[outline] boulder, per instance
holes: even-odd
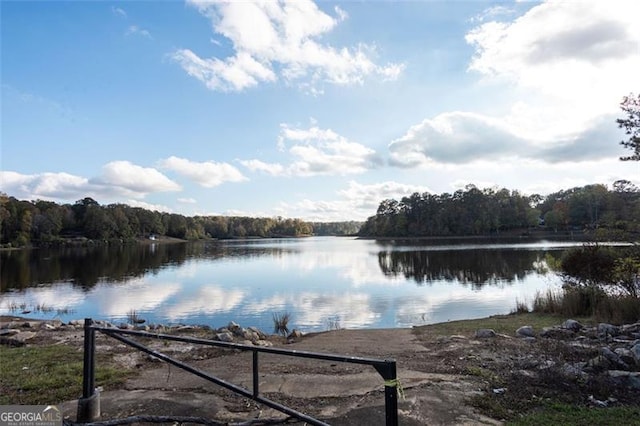
[[[640,372],[633,372],[616,370],[608,371],[608,375],[616,382],[620,384],[628,387],[635,390],[640,390]]]
[[[534,337],[535,335],[534,331],[532,326],[527,325],[525,326],[519,327],[516,331],[516,336],[521,337]]]
[[[572,319],[568,319],[563,323],[561,327],[565,329],[570,330],[574,332],[579,332],[584,326],[579,322]]]
[[[566,339],[571,338],[575,336],[574,332],[568,329],[556,327],[544,327],[540,333],[540,337],[560,339]]]
[[[218,333],[215,335],[215,339],[219,341],[226,342],[233,342],[233,335],[229,332],[224,332],[222,333]]]
[[[602,337],[604,337],[609,336],[614,337],[620,334],[620,329],[616,326],[611,324],[605,323],[600,323],[597,328],[598,334]]]
[[[620,347],[621,348],[616,348],[614,351],[616,355],[618,355],[623,362],[630,366],[636,364],[636,362],[632,351],[626,348]]]
[[[613,351],[608,347],[602,347],[600,351],[601,355],[605,357],[611,364],[614,369],[618,369],[627,370],[629,369],[629,365],[623,361],[619,355]]]
[[[477,338],[492,338],[496,336],[496,332],[492,329],[478,329],[475,334],[476,339]]]

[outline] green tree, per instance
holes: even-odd
[[[629,156],[619,157],[623,161],[640,161],[640,92],[637,96],[631,93],[629,95],[624,97],[620,105],[621,108],[627,117],[616,120],[618,127],[624,129],[626,134],[629,138],[620,142],[620,144],[626,148],[631,150],[633,154]]]

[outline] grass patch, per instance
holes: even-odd
[[[523,325],[530,325],[536,330],[540,330],[544,327],[548,327],[561,324],[567,318],[554,314],[528,313],[518,313],[506,315],[498,315],[480,319],[452,321],[435,324],[414,327],[413,332],[417,335],[428,335],[443,336],[456,334],[467,335],[473,335],[478,329],[485,328],[493,329],[497,333],[510,335],[514,335],[516,329]],[[577,317],[575,319],[584,323],[589,322],[588,319]]]
[[[62,345],[46,346],[22,347],[16,348],[0,346],[0,405],[13,404],[31,405],[50,404],[57,404],[80,397],[82,393],[82,386],[83,354],[75,348]],[[96,354],[97,358],[96,369],[96,386],[110,387],[124,383],[125,379],[131,376],[133,372],[108,364],[109,354]]]
[[[529,426],[548,425],[581,426],[586,425],[613,426],[625,425],[630,426],[640,426],[640,407],[612,407],[604,408],[582,407],[565,404],[550,404],[543,407],[537,412],[528,414],[506,423],[509,426]]]

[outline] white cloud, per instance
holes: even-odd
[[[188,74],[203,82],[210,90],[238,91],[255,86],[262,82],[272,82],[281,77],[288,83],[299,83],[301,87],[313,93],[322,92],[316,86],[324,82],[341,85],[363,83],[365,77],[379,75],[386,79],[396,79],[404,68],[403,64],[376,65],[371,58],[377,54],[374,46],[360,44],[353,48],[337,48],[321,43],[318,39],[333,29],[339,21],[347,20],[348,14],[338,7],[334,8],[337,19],[323,12],[311,0],[299,0],[294,2],[278,1],[237,2],[231,1],[208,1],[192,0],[188,2],[197,8],[200,13],[210,19],[213,31],[229,39],[233,45],[236,54],[222,59],[215,57],[209,59],[203,58],[189,49],[179,49],[171,55]]]
[[[173,171],[185,176],[202,186],[208,188],[216,187],[226,182],[240,182],[248,180],[238,169],[227,163],[217,163],[212,161],[204,162],[195,162],[182,158],[172,156],[159,162],[159,167]]]
[[[417,192],[419,193],[432,192],[428,187],[417,185],[409,185],[391,181],[382,182],[368,185],[350,181],[347,189],[339,191],[339,194],[349,200],[352,205],[359,209],[366,209],[371,216],[371,209],[376,209],[381,201],[385,199],[399,199]]]
[[[126,204],[132,207],[137,207],[152,211],[172,213],[173,209],[165,205],[149,203],[143,201],[132,199],[127,199]]]
[[[244,160],[239,162],[253,172],[262,172],[274,176],[281,176],[286,174],[285,169],[282,165],[275,163],[266,163],[256,159],[251,160]]]
[[[640,67],[640,29],[635,18],[640,14],[640,4],[634,1],[614,1],[606,3],[595,1],[577,2],[547,2],[533,7],[524,15],[510,23],[488,22],[467,33],[466,40],[477,49],[469,68],[491,79],[506,80],[531,93],[530,109],[552,108],[547,118],[557,117],[551,121],[536,122],[531,130],[550,128],[558,134],[571,133],[585,126],[594,118],[617,111],[620,99],[637,85],[637,71]]]
[[[88,187],[90,186],[86,178],[65,173],[44,173],[29,175],[22,174],[11,171],[0,171],[0,190],[18,198],[35,199],[39,198],[51,200],[56,199],[76,199],[82,197]]]
[[[138,35],[149,39],[153,39],[149,31],[145,29],[141,28],[136,25],[129,26],[129,27],[125,33],[125,35]]]
[[[375,151],[359,143],[353,142],[329,129],[324,129],[314,126],[307,129],[293,128],[286,124],[281,124],[281,131],[278,141],[278,147],[282,150],[288,149],[294,160],[286,167],[277,163],[266,163],[256,159],[241,161],[243,165],[253,171],[259,171],[275,176],[305,176],[358,174],[378,167],[383,163]]]
[[[176,200],[180,203],[187,204],[196,204],[197,202],[197,200],[193,198],[179,198]]]
[[[146,168],[133,164],[128,161],[113,161],[103,166],[103,172],[101,176],[93,181],[97,184],[121,188],[125,193],[130,192],[136,193],[140,197],[150,192],[179,191],[181,187],[154,168]]]
[[[306,199],[293,203],[281,203],[278,210],[281,215],[292,217],[301,217],[311,221],[339,221],[347,219],[354,220],[364,220],[375,212],[382,200],[391,198],[398,199],[416,193],[432,192],[428,187],[416,185],[408,185],[390,181],[371,184],[362,184],[350,180],[348,188],[341,190],[337,192],[338,199],[332,200],[314,200]]]
[[[449,163],[465,163],[481,158],[494,157],[514,154],[522,147],[525,142],[519,138],[506,126],[500,121],[483,115],[464,112],[443,113],[433,119],[428,119],[417,125],[411,127],[404,136],[391,142],[389,147],[391,155],[391,164],[403,167],[411,167],[430,161]]]
[[[55,201],[73,201],[86,197],[91,197],[99,200],[106,199],[110,200],[123,197],[144,198],[148,193],[171,191],[179,191],[181,187],[153,168],[145,168],[133,164],[127,161],[114,161],[104,165],[101,176],[90,179],[66,173],[43,173],[27,175],[11,171],[0,171],[0,190],[21,199],[43,199]]]
[[[465,38],[476,50],[468,69],[480,74],[492,90],[509,92],[503,114],[494,116],[479,113],[460,111],[443,113],[413,126],[401,137],[390,143],[391,165],[403,167],[440,164],[464,164],[484,160],[539,160],[551,163],[585,161],[617,157],[616,142],[622,138],[615,121],[621,97],[637,86],[637,72],[640,68],[640,31],[634,17],[640,13],[640,3],[622,1],[606,3],[598,2],[546,2],[532,7],[527,13],[509,22],[488,21],[470,31]]]

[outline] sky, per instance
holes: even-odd
[[[20,199],[73,203],[88,196],[103,204],[119,203],[186,215],[229,215],[300,218],[313,221],[363,220],[374,214],[381,200],[406,196],[416,192],[451,193],[470,184],[483,188],[499,187],[542,196],[562,189],[626,179],[640,186],[640,163],[618,160],[630,152],[618,144],[625,136],[614,120],[623,116],[619,105],[624,95],[640,92],[640,1],[625,1],[346,1],[185,1],[89,1],[1,1],[1,120],[0,191]]]

